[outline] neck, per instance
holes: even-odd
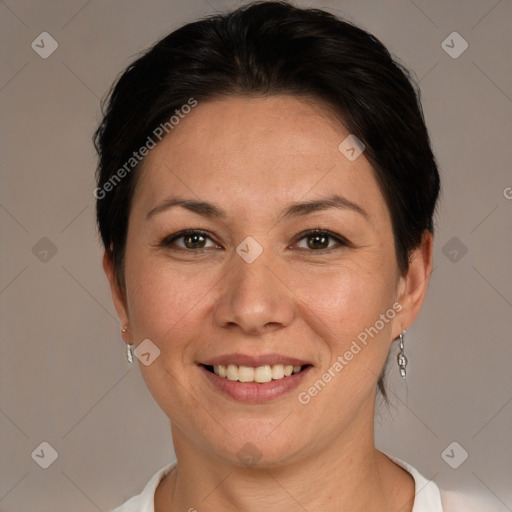
[[[172,431],[179,466],[160,484],[155,497],[155,512],[222,510],[228,512],[243,510],[248,512],[266,510],[274,512],[318,510],[381,512],[392,510],[411,511],[414,494],[414,480],[374,447],[373,416],[364,430],[357,421],[330,444],[319,449],[311,450],[311,454],[291,463],[261,467],[241,467],[200,450],[178,429],[173,426]]]

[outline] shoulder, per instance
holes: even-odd
[[[454,491],[442,490],[441,492],[441,496],[443,507],[443,512],[457,512],[461,511],[468,512],[496,512],[496,500],[486,499],[485,497],[473,495],[466,493]]]
[[[176,462],[172,462],[159,470],[153,475],[140,494],[133,497],[120,506],[110,512],[154,512],[154,500],[155,492],[161,480],[176,466]]]
[[[412,512],[496,512],[496,505],[487,500],[486,502],[485,497],[472,495],[468,493],[440,489],[435,482],[424,477],[419,471],[409,464],[393,456],[386,455],[393,461],[411,474],[415,481],[415,499]]]
[[[410,473],[414,480],[415,484],[415,497],[412,512],[449,512],[444,510],[441,500],[440,490],[435,482],[426,478],[415,468],[402,460],[387,454],[386,456],[409,473]]]

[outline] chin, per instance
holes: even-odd
[[[248,431],[254,431],[254,426],[249,429],[241,430],[216,442],[210,438],[207,442],[211,447],[209,451],[227,463],[250,468],[258,468],[262,469],[276,467],[287,464],[299,457],[299,453],[303,451],[308,443],[301,440],[299,436],[300,432],[282,431],[268,434],[268,428],[249,434]]]

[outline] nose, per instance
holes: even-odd
[[[293,293],[288,289],[279,275],[275,264],[272,264],[271,258],[264,256],[265,251],[259,258],[249,264],[236,254],[230,271],[221,282],[221,291],[214,309],[214,322],[220,327],[235,330],[251,335],[258,335],[274,331],[287,326],[292,322],[294,315]]]

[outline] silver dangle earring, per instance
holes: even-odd
[[[401,377],[404,379],[406,378],[406,367],[408,363],[408,359],[407,358],[404,351],[404,339],[406,331],[402,325],[402,331],[399,336],[399,352],[397,356],[397,360]]]
[[[134,348],[133,350],[134,345],[132,344],[128,344],[127,342],[126,347],[126,356],[129,364],[133,363],[133,362]],[[121,332],[123,333],[123,334],[127,332],[127,327],[123,327]]]
[[[133,344],[127,344],[126,355],[127,355],[127,359],[130,364],[133,363]]]

